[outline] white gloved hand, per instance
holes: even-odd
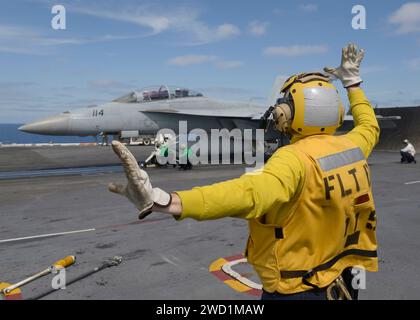
[[[126,186],[120,185],[121,184],[110,183],[108,187],[110,191],[124,196],[137,207],[140,212],[139,219],[142,219],[152,212],[152,208],[154,204],[163,207],[168,206],[171,202],[171,195],[158,188],[152,188],[148,174],[143,170],[140,169],[135,158],[129,150],[121,143],[117,141],[112,141],[112,148],[122,162],[128,182]]]
[[[359,84],[363,81],[360,77],[360,65],[363,59],[365,53],[363,49],[359,50],[355,44],[350,44],[346,47],[342,49],[342,59],[340,67],[335,68],[327,67],[323,70],[328,73],[341,80],[345,88],[349,87],[353,85]]]

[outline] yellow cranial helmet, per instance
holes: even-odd
[[[344,117],[344,109],[337,90],[334,85],[330,83],[328,77],[320,73],[302,73],[291,77],[285,82],[281,89],[281,93],[285,94],[278,100],[273,112],[273,118],[277,129],[281,132],[303,137],[318,134],[333,134],[342,125]]]

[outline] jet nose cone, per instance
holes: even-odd
[[[21,126],[17,129],[20,131],[27,132],[31,132],[31,124],[26,124]]]
[[[49,135],[65,135],[68,130],[68,118],[60,115],[57,115],[26,124],[18,128],[18,130],[29,133]]]

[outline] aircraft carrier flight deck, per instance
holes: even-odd
[[[248,233],[246,221],[232,218],[202,223],[187,219],[178,223],[172,217],[155,212],[143,220],[137,220],[137,211],[129,202],[107,190],[108,182],[125,182],[124,172],[118,169],[120,163],[109,147],[95,147],[17,148],[1,148],[0,165],[0,196],[2,223],[0,227],[1,282],[14,283],[46,267],[51,263],[67,255],[76,255],[77,263],[67,269],[66,276],[70,278],[92,269],[106,259],[119,255],[123,259],[120,265],[105,269],[45,297],[45,299],[259,299],[258,290],[245,290],[243,284],[229,285],[220,275],[217,261],[241,257],[245,247]],[[399,153],[375,151],[369,159],[372,172],[378,223],[377,227],[379,246],[379,273],[367,273],[366,289],[360,292],[360,299],[420,299],[420,292],[418,288],[420,257],[417,253],[420,239],[420,209],[418,199],[420,192],[420,166],[413,164],[399,164]],[[190,172],[171,168],[147,168],[152,184],[168,191],[180,190],[238,177],[245,172],[245,165],[195,166]],[[51,275],[22,287],[22,299],[29,299],[51,288]],[[238,273],[258,284],[258,279],[249,264],[233,266]],[[151,147],[130,147],[139,161],[145,159],[151,151]],[[36,170],[46,174],[10,176],[10,173],[29,172]]]

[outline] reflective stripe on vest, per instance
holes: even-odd
[[[354,148],[330,155],[317,159],[320,166],[323,171],[328,171],[336,169],[365,159],[365,158],[360,148]]]

